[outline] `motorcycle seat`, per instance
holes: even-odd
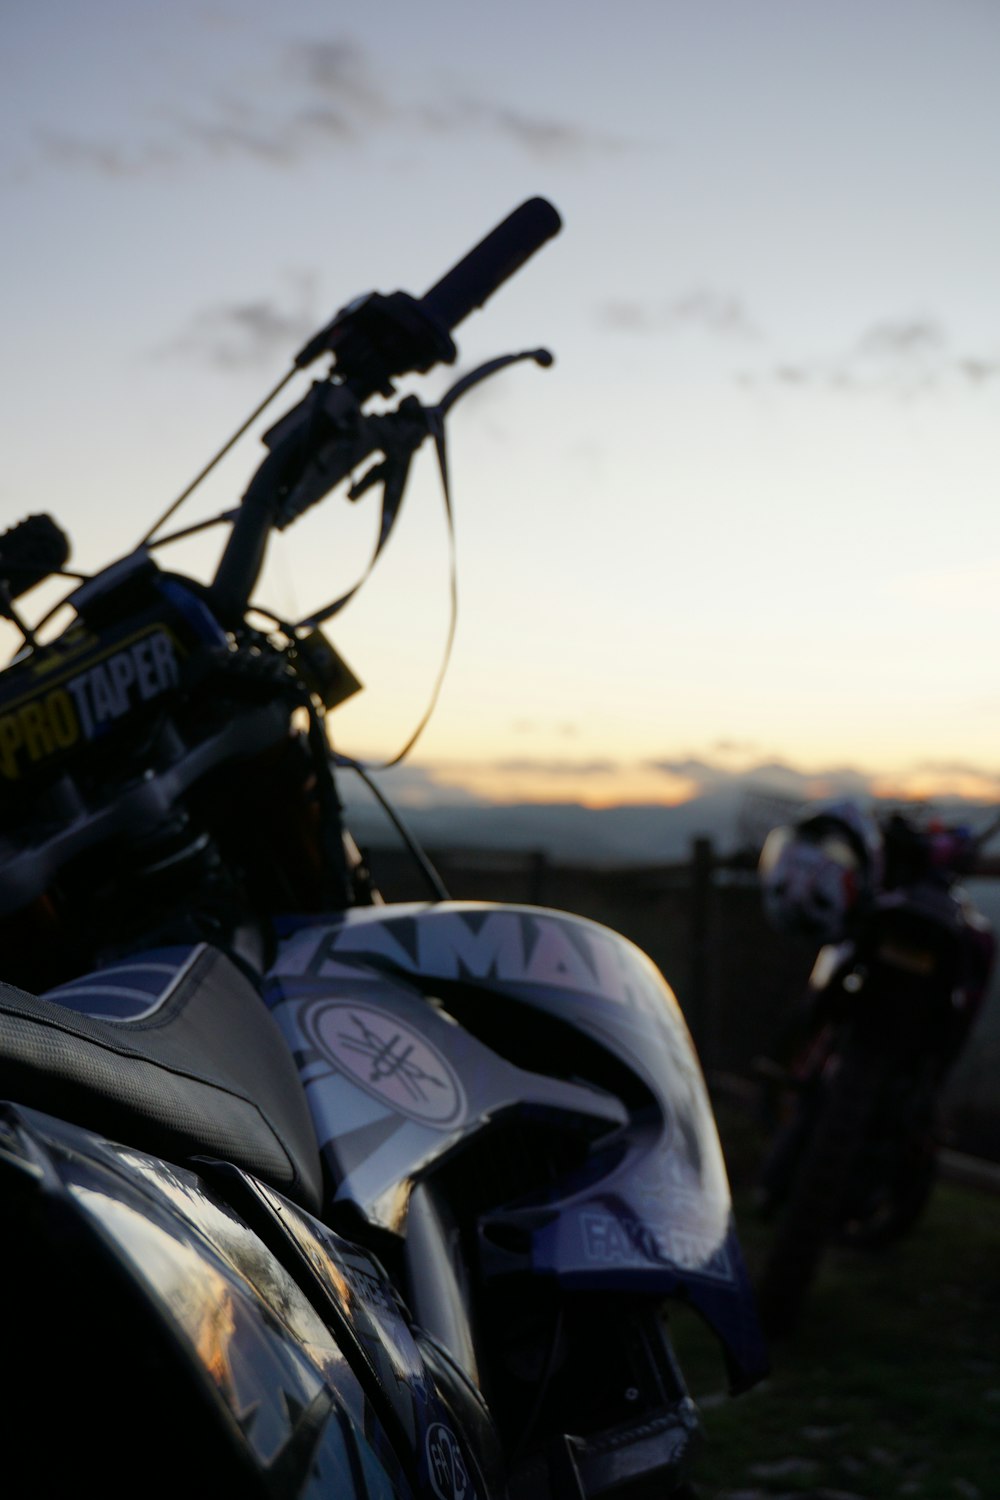
[[[0,1098],[48,1113],[179,1165],[197,1156],[219,1158],[244,1169],[315,1213],[322,1200],[322,1167],[308,1105],[297,1070],[278,1027],[249,978],[222,952],[203,945],[154,1010],[133,1020],[98,1018],[0,982]]]

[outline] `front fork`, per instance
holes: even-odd
[[[670,1345],[660,1303],[642,1297],[565,1291],[551,1279],[525,1274],[485,1282],[466,1250],[467,1243],[446,1201],[427,1183],[416,1186],[410,1198],[404,1257],[407,1302],[418,1325],[453,1362],[469,1392],[481,1392],[495,1421],[505,1457],[510,1500],[588,1500],[592,1497],[683,1495],[687,1467],[698,1433],[697,1414]]]

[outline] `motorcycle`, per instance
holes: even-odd
[[[410,844],[429,884],[426,902],[387,903],[344,822],[339,779],[357,765],[330,749],[329,714],[360,685],[322,628],[356,591],[304,621],[283,621],[252,598],[269,538],[345,482],[350,499],[382,489],[377,558],[398,517],[412,457],[427,438],[436,445],[449,506],[444,418],[463,392],[518,360],[552,363],[546,350],[501,357],[468,374],[433,406],[397,392],[397,380],[456,360],[452,331],[561,227],[554,207],[532,198],[501,223],[423,297],[374,293],[348,304],[296,355],[289,377],[326,358],[328,370],[264,436],[267,453],[234,511],[219,565],[208,585],[163,568],[153,554],[202,526],[164,534],[178,500],[134,551],[72,588],[70,623],[47,640],[21,617],[21,595],[68,570],[69,543],[50,516],[30,516],[0,538],[0,608],[24,642],[0,677],[0,952],[0,1236],[4,1265],[4,1472],[8,1491],[93,1483],[103,1495],[196,1491],[281,1497],[435,1497],[439,1500],[684,1494],[699,1423],[661,1309],[672,1298],[694,1307],[718,1338],[734,1391],[752,1385],[767,1368],[709,1098],[677,1001],[650,959],[610,929],[563,912],[451,900],[426,854]]]
[[[893,812],[880,826],[853,803],[835,803],[812,810],[795,825],[773,830],[763,846],[759,867],[767,916],[779,931],[807,934],[822,942],[805,993],[770,1058],[757,1060],[772,1137],[758,1178],[759,1207],[778,1222],[758,1286],[761,1315],[772,1338],[793,1331],[827,1245],[874,1250],[899,1240],[917,1225],[933,1192],[941,1141],[939,1102],[943,1085],[982,1007],[995,963],[994,931],[960,884],[992,829],[977,839],[968,828]]]

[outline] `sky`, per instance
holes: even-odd
[[[82,572],[127,552],[284,373],[303,339],[357,293],[401,288],[418,295],[520,201],[540,193],[559,208],[564,229],[457,333],[462,371],[495,354],[546,345],[554,367],[515,366],[455,409],[449,434],[460,594],[457,639],[438,707],[401,780],[408,797],[674,802],[727,778],[764,779],[777,768],[819,792],[843,769],[872,791],[1000,797],[1000,211],[995,166],[1000,133],[1000,9],[990,0],[513,0],[504,4],[223,0],[9,0],[0,17],[0,199],[3,227],[0,525],[45,508],[66,528]],[[421,457],[399,526],[370,580],[330,633],[366,689],[332,718],[337,748],[375,763],[394,756],[419,720],[432,691],[448,628],[448,536],[432,453]],[[377,506],[333,496],[275,542],[256,598],[297,618],[347,590],[368,564]],[[306,391],[295,383],[177,518],[195,521],[234,504],[263,454],[258,434]],[[203,545],[160,555],[172,566],[208,570],[213,553]],[[456,374],[443,369],[407,387],[436,400]]]

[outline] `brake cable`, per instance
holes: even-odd
[[[548,350],[541,348],[493,358],[454,383],[434,407],[426,407],[414,396],[407,397],[389,416],[368,418],[368,425],[378,433],[378,447],[385,455],[350,488],[348,497],[355,500],[376,482],[383,485],[381,522],[374,550],[366,569],[354,586],[332,603],[297,623],[296,632],[314,629],[337,614],[353,598],[371,574],[391,534],[400,511],[413,457],[426,435],[433,437],[441,481],[447,528],[449,558],[449,623],[442,658],[426,709],[404,745],[394,756],[378,765],[362,767],[367,770],[389,770],[402,762],[414,747],[434,714],[450,661],[457,627],[458,597],[454,516],[445,431],[445,417],[457,401],[476,385],[514,363],[531,360],[544,369],[552,365],[553,357]],[[353,762],[356,769],[362,769],[360,762]]]
[[[158,532],[225,457],[298,372],[298,366],[294,366],[284,375],[224,444],[158,518],[147,532],[138,545],[142,547],[148,547]]]

